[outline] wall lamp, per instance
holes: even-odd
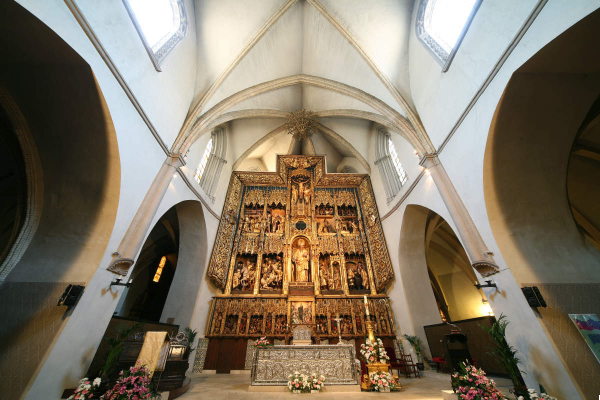
[[[478,289],[490,287],[494,287],[497,288],[497,287],[496,283],[491,280],[485,280],[486,284],[483,285],[478,282],[476,282],[474,286]]]
[[[121,282],[122,280],[123,279],[118,277],[113,281],[111,281],[110,286],[121,286],[130,287],[132,283],[132,279],[128,279],[130,280],[126,283]]]

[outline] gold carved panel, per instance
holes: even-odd
[[[361,200],[365,222],[365,228],[369,243],[372,257],[372,267],[377,291],[381,293],[394,278],[394,273],[378,212],[371,183],[369,178],[365,177],[359,188],[359,195]]]

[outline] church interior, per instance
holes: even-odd
[[[266,399],[321,392],[328,399],[390,396],[399,399],[516,399],[595,400],[600,390],[600,0],[7,0],[0,2],[0,155],[0,373],[0,398],[8,400],[83,399]]]

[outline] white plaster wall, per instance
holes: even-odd
[[[559,398],[580,399],[580,395],[574,385],[533,312],[524,301],[519,286],[507,266],[496,244],[489,224],[483,193],[483,159],[487,136],[496,106],[510,77],[514,71],[548,42],[587,14],[600,6],[599,1],[581,2],[549,1],[465,119],[441,154],[440,159],[470,214],[488,248],[493,252],[502,272],[493,276],[500,290],[484,289],[496,316],[502,312],[508,315],[511,324],[508,331],[508,340],[518,349],[527,373],[524,377],[529,387],[534,387],[541,381],[548,392]],[[441,142],[474,92],[473,81],[451,87],[443,82],[451,80],[451,75],[441,75],[438,68],[425,69],[424,53],[419,55],[417,47],[422,45],[411,38],[411,71],[411,86],[418,112],[435,145]],[[503,50],[502,44],[515,34],[511,29],[518,19],[519,12],[528,2],[524,2],[520,5],[509,2],[484,2],[480,11],[485,11],[490,23],[479,24],[475,19],[467,36],[450,70],[455,68],[459,74],[461,57],[466,59],[469,48],[469,35],[490,46],[489,52],[498,45],[496,51],[499,55]],[[496,16],[484,7],[509,7],[514,10],[514,16],[507,18],[499,8]],[[487,27],[494,28],[494,18],[505,22],[503,34],[499,32],[491,37]],[[459,109],[449,108],[456,103],[464,104]],[[482,50],[481,57],[494,58]],[[471,50],[470,57],[476,57],[475,49]]]
[[[140,103],[166,145],[170,147],[176,137],[187,114],[192,100],[196,75],[196,30],[194,14],[194,4],[192,0],[184,0],[188,24],[186,36],[167,57],[161,65],[162,72],[156,71],[135,28],[122,0],[78,0],[77,4],[90,25]]]

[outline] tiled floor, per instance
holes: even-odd
[[[198,374],[192,376],[190,390],[178,399],[186,400],[205,399],[249,400],[262,399],[279,399],[283,398],[300,399],[307,399],[306,394],[296,395],[288,392],[280,393],[248,392],[248,388],[250,381],[250,375],[218,374],[220,375]],[[376,398],[381,397],[408,400],[442,400],[441,391],[449,389],[449,381],[426,377],[419,379],[401,379],[403,391],[387,394],[372,392],[350,393],[336,393],[328,394],[324,392],[315,395],[319,400]]]

